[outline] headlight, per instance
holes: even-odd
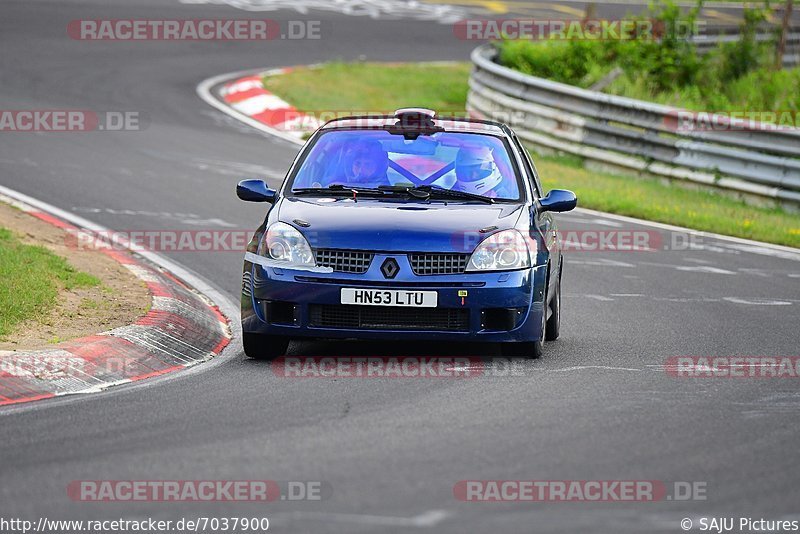
[[[531,252],[524,236],[517,230],[505,230],[494,234],[482,241],[472,254],[466,270],[467,272],[484,271],[495,271],[519,269],[531,266]]]
[[[315,265],[314,256],[307,241],[300,232],[293,227],[283,222],[277,222],[270,226],[259,247],[259,254],[270,259],[281,262],[286,262],[288,266],[293,265]]]

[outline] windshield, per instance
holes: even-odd
[[[458,132],[442,132],[420,136],[413,140],[381,130],[335,130],[322,134],[307,154],[290,184],[292,190],[311,188],[323,189],[338,185],[355,188],[375,188],[397,186],[428,186],[478,195],[499,200],[520,200],[520,183],[503,140],[495,136]]]

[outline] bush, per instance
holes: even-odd
[[[613,66],[614,52],[602,42],[577,40],[567,41],[547,41],[535,44],[522,40],[504,41],[500,49],[500,62],[528,74],[534,75],[573,85],[586,86],[592,85],[609,71]]]
[[[665,29],[660,39],[638,39],[610,41],[573,40],[569,41],[543,41],[507,40],[499,43],[499,60],[502,64],[529,74],[587,88],[594,84],[614,68],[620,68],[624,73],[603,90],[609,93],[691,109],[726,111],[746,108],[796,111],[800,110],[800,93],[796,90],[800,76],[800,69],[772,70],[774,42],[757,42],[756,37],[759,27],[767,18],[769,7],[744,9],[739,41],[722,44],[704,56],[700,55],[691,40],[679,28],[694,27],[703,0],[685,14],[670,0],[658,0],[643,18],[656,21],[657,27]]]
[[[717,50],[717,54],[720,60],[716,70],[723,81],[732,81],[740,78],[752,70],[766,64],[764,47],[756,41],[756,36],[758,25],[766,20],[767,12],[763,9],[748,9],[743,10],[744,21],[740,27],[740,39],[735,42],[722,44]]]

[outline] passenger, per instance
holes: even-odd
[[[505,187],[503,177],[495,162],[490,148],[483,146],[462,147],[456,156],[455,167],[456,181],[452,189],[493,198],[507,198],[511,197]]]

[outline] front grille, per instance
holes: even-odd
[[[368,270],[374,255],[372,252],[331,249],[317,249],[315,252],[315,259],[318,266],[326,267],[330,267],[336,272],[363,274]]]
[[[412,269],[416,275],[430,275],[459,274],[465,271],[469,258],[469,254],[464,254],[450,253],[448,254],[436,253],[409,254],[409,259]]]
[[[469,310],[460,308],[422,308],[383,306],[338,305],[316,305],[310,305],[310,326],[329,328],[402,330],[407,329],[453,331],[469,331]]]

